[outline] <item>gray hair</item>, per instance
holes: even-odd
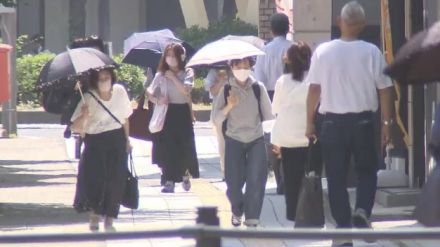
[[[362,6],[356,1],[352,1],[344,5],[344,6],[341,11],[341,17],[343,21],[347,24],[357,24],[365,22],[366,19],[365,12]]]

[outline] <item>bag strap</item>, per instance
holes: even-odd
[[[260,98],[261,100],[261,88],[258,83],[253,83],[252,86],[253,91],[258,103],[258,108],[261,121],[263,122],[264,118],[262,112]]]
[[[133,158],[131,151],[129,154],[130,163],[129,161],[129,170],[136,179],[138,177],[135,169]]]
[[[145,93],[146,95],[146,90],[144,89],[138,100],[138,104],[137,109],[139,110],[143,109],[143,107],[145,103],[146,98]]]
[[[231,85],[227,83],[227,84],[224,85],[224,95],[225,107],[228,103],[228,98],[230,94],[231,86]],[[227,118],[222,124],[222,132],[224,136],[226,134],[227,122]]]
[[[123,125],[119,119],[115,116],[114,115],[98,98],[91,92],[89,91],[88,93],[92,96],[105,111],[117,122],[122,126],[123,126]]]

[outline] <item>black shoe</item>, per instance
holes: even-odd
[[[371,224],[369,220],[366,211],[363,209],[359,208],[357,209],[356,209],[352,217],[352,221],[353,225],[357,228],[371,228]]]

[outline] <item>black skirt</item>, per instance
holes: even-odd
[[[117,218],[125,187],[126,180],[128,173],[128,155],[126,149],[127,140],[123,128],[93,135],[87,134],[84,139],[85,146],[80,160],[78,172],[76,192],[74,202],[74,208],[79,212],[92,211],[97,214]]]
[[[194,131],[193,126],[191,111],[188,104],[169,104],[163,130],[155,134],[154,135],[153,147],[154,153],[154,160],[162,169],[164,177],[167,181],[182,182],[182,177],[188,170],[194,179],[200,176],[199,171],[199,167],[195,145]]]

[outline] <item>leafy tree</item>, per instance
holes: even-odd
[[[0,4],[2,4],[6,7],[15,7],[17,3],[17,0],[0,0]]]

